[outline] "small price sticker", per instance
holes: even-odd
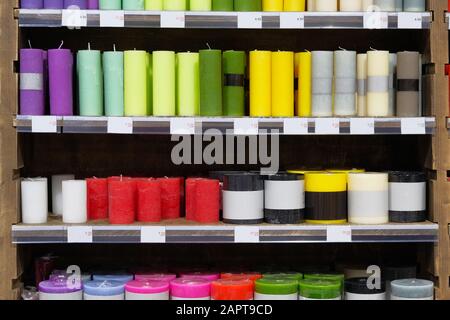
[[[124,27],[125,22],[124,15],[124,11],[108,10],[101,10],[100,13],[100,27]]]
[[[340,133],[340,123],[339,119],[335,118],[316,118],[315,121],[315,133],[321,135],[336,135]]]
[[[308,133],[308,120],[305,118],[288,118],[284,119],[284,134],[287,135],[304,135]]]
[[[303,13],[295,12],[281,12],[280,15],[280,28],[283,29],[302,29],[304,28],[305,16]]]
[[[132,134],[133,132],[133,119],[128,117],[109,117],[108,119],[108,123],[107,132],[110,134]]]
[[[423,18],[421,13],[407,12],[399,12],[398,15],[398,28],[401,29],[422,29],[422,24]]]
[[[426,134],[426,123],[425,118],[402,118],[401,121],[401,133],[405,135],[422,135]]]
[[[185,28],[185,13],[181,11],[162,11],[160,15],[160,27],[163,28]]]
[[[72,226],[67,228],[67,238],[68,243],[92,243],[93,241],[93,231],[92,227],[86,226]]]
[[[236,226],[235,229],[235,243],[259,243],[259,239],[260,233],[259,227],[247,226]]]
[[[166,231],[165,227],[151,226],[141,227],[141,243],[165,243],[166,241]]]
[[[258,123],[258,119],[250,118],[240,118],[234,120],[234,131],[235,135],[258,135],[259,127]]]
[[[350,134],[355,135],[374,135],[375,131],[375,120],[372,118],[351,118],[350,121]]]
[[[262,27],[262,14],[258,12],[239,12],[238,15],[238,28],[241,29],[261,29]]]
[[[34,116],[31,118],[32,128],[32,132],[35,133],[57,133],[57,120],[56,116]]]
[[[348,243],[352,241],[352,231],[350,226],[327,226],[327,242],[338,243]]]
[[[387,29],[388,27],[388,13],[386,12],[382,12],[376,11],[374,12],[365,12],[363,17],[364,23],[364,28],[367,29]]]
[[[185,118],[181,117],[179,118],[171,118],[170,123],[170,133],[173,135],[191,135],[195,134],[195,118]]]
[[[87,11],[73,8],[75,9],[68,8],[70,9],[66,9],[62,10],[62,26],[71,28],[75,28],[86,27],[87,25]]]

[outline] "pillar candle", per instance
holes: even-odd
[[[169,300],[169,283],[161,281],[140,281],[134,280],[129,282],[125,286],[125,300]]]
[[[161,190],[160,181],[153,179],[146,179],[137,181],[137,221],[142,222],[160,222],[162,215],[162,209]]]
[[[212,10],[215,11],[233,11],[234,9],[233,0],[212,0]]]
[[[121,10],[122,8],[122,1],[120,0],[99,0],[99,6],[101,10]]]
[[[414,265],[393,265],[383,266],[382,271],[382,278],[387,281],[385,282],[386,286],[386,291],[389,297],[391,293],[391,283],[393,280],[406,279],[416,278],[417,274],[417,267],[414,263]]]
[[[87,210],[88,220],[108,219],[108,180],[101,178],[96,178],[92,178],[86,179],[87,187]]]
[[[405,0],[395,0],[395,11],[398,12],[402,12],[403,10],[403,1]]]
[[[391,116],[395,116],[396,104],[396,88],[397,66],[397,55],[395,54],[389,54],[389,99],[388,116],[393,117]]]
[[[147,53],[144,51],[139,51],[136,50],[132,51],[125,51],[124,56],[124,112],[125,116],[147,116],[147,66],[148,62]]]
[[[55,215],[62,216],[63,210],[62,189],[62,182],[68,180],[74,180],[76,176],[69,174],[66,174],[62,175],[54,175],[51,177],[52,197],[52,213]]]
[[[186,9],[186,0],[164,0],[163,3],[163,10],[168,11],[185,11]]]
[[[365,11],[370,10],[368,9],[373,9],[373,0],[362,0],[362,10]]]
[[[332,116],[332,93],[333,71],[333,51],[313,51],[312,54],[312,116],[321,117]]]
[[[305,11],[305,0],[284,0],[284,11],[291,12],[298,12]]]
[[[64,5],[64,0],[44,0],[44,8],[47,9],[63,9]]]
[[[161,201],[162,215],[162,219],[175,219],[180,218],[180,200],[181,202],[180,195],[181,197],[180,190],[180,182],[179,178],[161,178],[157,180],[160,182],[161,192]]]
[[[66,49],[52,49],[48,51],[49,84],[50,106],[50,114],[57,116],[68,116],[73,115],[73,56],[70,50]]]
[[[367,101],[367,54],[358,54],[357,57],[357,112],[358,116],[362,117],[366,116],[367,112],[367,107],[366,109]]]
[[[200,76],[200,114],[203,116],[220,116],[223,114],[222,87],[223,74],[222,69],[222,54],[220,50],[199,50]]]
[[[272,116],[277,117],[293,117],[294,115],[294,52],[285,52],[279,51],[272,53]]]
[[[350,173],[348,176],[348,219],[350,223],[361,224],[384,224],[389,222],[389,202],[388,179],[388,174],[384,173]]]
[[[254,285],[252,280],[246,279],[232,280],[234,279],[219,279],[211,283],[211,300],[253,300],[254,294]]]
[[[338,1],[336,0],[315,0],[315,11],[322,12],[334,12],[338,11]]]
[[[386,291],[385,286],[383,281],[380,288],[369,288],[367,284],[370,280],[366,277],[364,278],[353,278],[345,280],[345,300],[361,300],[365,301],[372,300],[386,300]]]
[[[36,178],[34,179],[23,179],[21,182],[21,194],[22,222],[25,224],[42,224],[47,222],[48,209],[47,182],[47,178]]]
[[[195,221],[202,223],[219,223],[219,215],[220,193],[219,180],[211,179],[199,179],[196,181],[195,192]]]
[[[91,10],[98,10],[99,8],[99,0],[86,0],[88,1],[87,4],[87,8]]]
[[[144,5],[144,0],[122,0],[123,11],[124,10],[137,11],[144,10],[145,6]]]
[[[246,11],[262,11],[262,1],[260,0],[234,0],[234,10],[239,12]]]
[[[63,207],[62,215],[64,223],[87,223],[87,186],[85,180],[67,180],[62,182],[62,209]]]
[[[136,182],[129,178],[116,178],[108,178],[108,215],[110,224],[132,224],[135,220],[135,200]]]
[[[307,11],[311,12],[314,11],[315,11],[315,0],[307,0]]]
[[[212,4],[211,0],[190,0],[190,11],[211,11],[212,9]]]
[[[110,51],[110,52],[103,52],[104,87],[105,105],[105,116],[124,116],[124,56],[123,52]]]
[[[367,95],[367,116],[374,117],[382,117],[388,115],[389,107],[389,51],[368,51],[367,56],[368,82]]]
[[[255,281],[255,287],[254,300],[298,300],[298,280],[281,279],[283,278],[277,279],[274,278],[270,279],[263,278]]]
[[[39,283],[39,300],[60,300],[58,301],[67,300],[83,300],[83,292],[81,284],[78,285],[70,284],[70,286],[66,278],[58,281],[47,280]]]
[[[246,56],[245,51],[231,51],[233,50],[223,52],[223,71],[224,75],[223,86],[223,114],[226,116],[234,116],[241,117],[245,115],[245,78]]]
[[[211,290],[211,284],[208,280],[198,279],[181,278],[170,281],[170,300],[210,300]]]
[[[283,11],[283,0],[262,0],[262,5],[263,11],[275,12],[279,12]]]
[[[339,10],[345,12],[355,12],[362,11],[362,0],[340,0],[339,3]]]
[[[147,60],[147,67],[146,71],[147,75],[147,115],[152,115],[153,113],[153,61],[153,55],[149,53],[147,53],[146,62]]]
[[[299,281],[299,300],[341,300],[341,283],[337,281],[325,280],[305,279]]]
[[[185,206],[186,220],[191,221],[195,221],[195,215],[196,209],[195,211],[196,197],[196,191],[197,181],[201,179],[199,178],[188,178],[185,182]]]
[[[43,50],[37,49],[21,49],[20,52],[20,115],[45,115],[45,99],[44,76],[44,54]]]
[[[434,300],[434,284],[432,281],[419,279],[402,279],[400,280],[395,280],[391,282],[391,300]]]
[[[410,12],[421,12],[426,11],[426,1],[424,0],[403,0],[403,11]]]
[[[75,8],[84,10],[87,9],[87,1],[89,0],[64,0],[64,8]]]
[[[153,51],[153,58],[153,114],[156,116],[174,116],[176,113],[176,102],[175,95],[176,93],[175,88],[176,84],[175,77],[176,79],[175,64],[175,52],[171,51]]]
[[[79,50],[77,56],[77,65],[78,83],[80,116],[102,116],[104,112],[103,111],[103,76],[101,58],[101,52],[97,50]]]
[[[419,89],[420,67],[419,69],[420,54],[417,52],[399,52],[397,55],[398,59],[397,66],[397,116],[402,117],[419,117],[419,102],[420,100]]]
[[[249,57],[250,55],[250,116],[255,117],[270,117],[272,110],[271,104],[272,100],[272,74],[272,53],[269,51],[251,51]]]
[[[396,11],[396,0],[374,0],[374,5],[378,7],[381,11],[393,12]]]
[[[298,93],[298,104],[297,115],[301,117],[310,117],[312,112],[311,110],[312,90],[312,52],[300,52],[299,55],[299,60]]]
[[[299,73],[300,53],[294,53],[294,112],[298,117],[298,109],[299,111],[298,104],[298,98],[299,96],[298,91],[298,87],[299,81],[298,83]]]
[[[145,0],[145,10],[159,11],[163,10],[163,0]]]
[[[356,91],[356,51],[350,51],[340,50],[334,52],[334,95],[335,93],[334,102],[334,115],[341,116],[352,116],[356,115],[356,101],[355,97]]]
[[[125,300],[125,284],[121,282],[115,281],[100,281],[89,281],[83,284],[83,300]]]
[[[344,282],[345,278],[344,274],[340,273],[305,273],[304,275],[304,279],[310,280],[314,280],[333,281],[338,282],[340,286],[341,293],[344,293]]]
[[[185,53],[177,53],[177,115],[184,116],[192,116],[199,115],[199,93],[200,89],[199,78],[199,53],[183,52]]]
[[[44,7],[43,2],[43,0],[21,0],[20,4],[22,9],[41,9]]]

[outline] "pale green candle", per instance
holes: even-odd
[[[177,53],[177,115],[184,116],[192,116],[199,115],[199,96],[200,92],[199,75],[199,54],[187,52],[185,53]]]
[[[104,52],[103,55],[104,82],[105,92],[105,116],[124,116],[124,61],[123,63],[124,56],[123,52],[110,51],[112,52]]]
[[[124,110],[125,116],[144,116],[148,115],[148,85],[147,87],[148,79],[148,56],[147,52],[134,50],[135,51],[125,51],[124,56]]]
[[[212,9],[212,1],[210,0],[190,0],[190,10],[193,11],[211,11]]]
[[[153,51],[153,114],[156,116],[173,116],[176,114],[175,83],[175,52],[171,51]]]
[[[101,53],[97,50],[79,50],[77,56],[77,68],[79,91],[79,100],[80,116],[103,116],[103,81],[102,72]]]
[[[163,0],[145,0],[145,10],[155,11],[159,11],[163,10]]]
[[[136,11],[144,10],[145,6],[144,4],[144,0],[123,0],[123,10],[127,10]]]
[[[100,0],[99,2],[99,6],[100,10],[121,10],[122,8],[122,0]]]
[[[186,9],[186,0],[164,0],[163,5],[164,10],[169,11],[185,11]]]

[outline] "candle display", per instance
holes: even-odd
[[[332,116],[332,93],[333,71],[333,52],[329,51],[313,51],[312,54],[312,116],[318,117],[325,116]]]
[[[298,12],[305,11],[305,0],[284,0],[284,11],[291,12]]]
[[[397,55],[398,59],[397,72],[397,115],[401,117],[416,117],[420,116],[420,95],[419,93],[420,89],[419,82],[421,70],[420,69],[420,54],[417,52],[399,52]]]
[[[351,51],[339,50],[341,51],[334,51],[334,115],[341,116],[352,116],[356,115],[355,97],[356,91],[356,51]]]
[[[63,9],[64,5],[64,0],[44,0],[44,8],[47,9]]]
[[[177,53],[177,114],[181,116],[192,116],[199,115],[200,111],[200,101],[199,92],[200,88],[199,71],[199,54],[197,53],[186,52],[186,53]]]
[[[83,296],[84,300],[125,300],[125,284],[121,282],[115,281],[89,281],[84,283],[83,284]]]
[[[234,10],[237,11],[243,12],[248,11],[262,11],[262,1],[260,0],[234,0]]]
[[[341,300],[341,283],[337,281],[323,280],[305,279],[299,281],[299,300]]]
[[[87,209],[88,219],[91,220],[106,219],[108,216],[108,179],[91,178],[86,180],[87,186]]]
[[[298,300],[298,281],[294,280],[284,279],[274,279],[276,278],[269,279],[263,278],[255,281],[255,287],[254,300]]]
[[[301,117],[307,117],[311,116],[312,85],[311,79],[312,79],[312,52],[303,52],[299,54],[299,60],[298,83],[298,108],[296,114]]]
[[[64,223],[87,223],[87,188],[86,181],[82,180],[66,180],[62,182],[62,215]]]
[[[92,50],[79,50],[77,56],[77,69],[79,90],[79,107],[81,116],[103,116],[103,85],[101,56],[101,52],[97,50]]]
[[[109,222],[112,224],[132,224],[135,220],[135,194],[136,182],[128,178],[116,177],[118,178],[108,178],[108,212]]]
[[[426,1],[424,0],[403,0],[403,11],[408,12],[421,12],[426,11]]]
[[[134,11],[144,10],[145,6],[144,4],[144,0],[122,0],[122,2],[123,10],[127,10]]]
[[[163,0],[145,0],[145,10],[158,11],[164,10],[163,9]]]
[[[125,286],[125,300],[169,300],[169,283],[161,281],[138,281],[136,280],[128,282]]]
[[[186,0],[164,0],[163,3],[163,10],[170,11],[185,11],[186,9]]]
[[[367,106],[366,108],[367,102],[367,54],[358,54],[357,57],[357,114],[362,117],[366,116],[367,112]]]
[[[137,221],[144,222],[160,222],[162,217],[162,209],[161,192],[160,181],[153,179],[143,179],[136,182],[137,186]]]
[[[388,116],[389,112],[389,51],[369,51],[367,54],[367,73],[368,77],[367,100],[367,116],[378,117]]]
[[[155,51],[153,54],[153,114],[156,116],[174,116],[176,113],[176,109],[175,88],[176,84],[175,77],[176,79],[175,64],[175,52],[171,51]]]
[[[189,0],[190,2],[190,6],[189,6],[191,11],[211,11],[212,7],[212,0]]]
[[[269,51],[251,51],[249,55],[250,57],[250,116],[259,117],[270,117],[272,110],[271,101],[272,103],[272,60],[272,53]]]
[[[45,106],[44,75],[44,51],[39,49],[20,49],[20,114],[25,115],[45,115]]]
[[[233,51],[231,50],[223,52],[223,58],[222,60],[224,77],[223,84],[223,114],[226,116],[245,116],[245,78],[246,56],[245,51]]]
[[[338,0],[315,0],[314,3],[314,11],[323,12],[334,12],[338,11]]]
[[[222,87],[222,80],[223,76],[222,67],[222,54],[220,50],[200,50],[199,53],[200,75],[200,114],[203,116],[220,116],[223,114]]]
[[[386,300],[386,292],[385,287],[383,282],[381,283],[381,287],[377,289],[378,288],[369,288],[368,284],[371,280],[367,278],[353,278],[345,280],[345,300],[365,300],[363,301],[372,300]]]
[[[124,116],[124,56],[123,52],[112,51],[112,52],[103,52],[104,88],[105,116]]]
[[[48,51],[49,84],[50,100],[50,114],[56,116],[68,116],[73,115],[73,56],[70,50],[66,49],[52,49]]]
[[[99,6],[101,10],[121,10],[122,8],[122,1],[120,0],[99,0]]]
[[[36,178],[34,179],[23,179],[21,182],[21,204],[22,222],[25,224],[42,224],[47,222],[48,209],[47,190],[47,178]]]
[[[262,0],[262,5],[263,11],[276,12],[284,11],[283,10],[283,0]]]
[[[432,281],[419,279],[402,279],[400,280],[395,280],[391,282],[391,300],[434,300],[434,285]]]
[[[176,219],[180,217],[180,203],[181,199],[180,184],[180,178],[161,178],[157,180],[160,182],[161,192],[161,197],[162,219]]]
[[[170,300],[210,300],[211,290],[211,283],[206,280],[198,279],[181,278],[170,281]]]
[[[241,279],[237,280],[229,279],[220,279],[211,283],[211,300],[253,300],[254,294],[254,284],[251,280],[247,279]]]
[[[233,11],[234,9],[234,7],[233,0],[212,0],[212,10],[215,11]]]
[[[294,117],[294,80],[293,76],[294,72],[294,52],[283,52],[280,51],[272,53],[272,85],[271,83],[272,91],[272,117]]]
[[[51,177],[52,197],[52,210],[53,214],[58,216],[62,216],[63,209],[62,192],[62,182],[68,180],[74,180],[76,176],[69,174],[65,174],[63,175],[54,175]]]
[[[75,285],[77,284],[68,284],[65,278],[61,281],[50,281],[50,280],[39,282],[39,300],[83,300],[83,293],[82,289],[81,284]]]

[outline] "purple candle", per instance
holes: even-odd
[[[51,115],[62,116],[66,115],[68,116],[73,115],[73,56],[70,50],[66,49],[52,49],[48,51],[50,100],[50,111]]]
[[[20,49],[20,115],[45,115],[44,75],[44,54],[42,49]]]
[[[42,9],[43,7],[43,0],[21,0],[21,8],[26,9]]]
[[[87,3],[88,9],[94,10],[98,10],[99,8],[99,0],[86,0],[88,1]]]
[[[39,300],[82,300],[82,288],[81,284],[73,284],[68,282],[67,277],[63,279],[45,281],[39,282]]]
[[[63,9],[64,5],[64,0],[44,0],[44,8],[47,9]]]
[[[78,8],[83,10],[86,9],[87,9],[87,0],[64,0],[64,8],[70,8],[74,9]]]

